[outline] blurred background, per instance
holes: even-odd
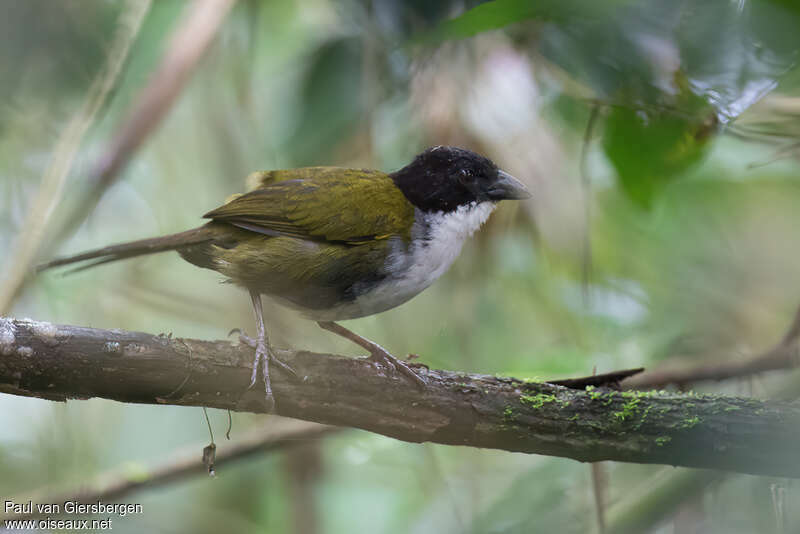
[[[536,379],[559,378],[634,367],[711,365],[754,358],[782,339],[800,302],[800,71],[800,11],[790,0],[519,1],[285,0],[224,2],[68,0],[0,1],[0,313],[62,323],[222,340],[234,326],[254,331],[247,294],[170,253],[142,258],[69,275],[24,276],[38,259],[195,227],[203,214],[244,188],[244,177],[253,170],[327,164],[397,170],[428,145],[455,144],[485,154],[530,186],[533,200],[502,205],[442,280],[401,308],[345,324],[399,355],[414,353],[429,367]],[[222,467],[214,480],[202,475],[128,494],[122,502],[143,503],[145,513],[114,521],[116,532],[456,533],[621,532],[626,520],[642,532],[800,532],[800,486],[791,480],[623,464],[587,465],[564,459],[426,444],[409,444],[359,431],[345,431]],[[0,394],[0,494],[5,499],[41,490],[77,488],[103,473],[133,472],[209,442],[201,408],[137,406],[92,399],[63,404]],[[359,349],[267,301],[267,323],[275,345],[357,356]],[[697,390],[764,397],[797,392],[795,373],[788,369],[718,382],[683,385]],[[172,99],[155,92],[165,114],[146,112],[147,90],[183,75],[158,66],[171,59],[188,67]],[[198,12],[213,13],[200,23],[211,43],[190,62],[200,31],[175,39]],[[234,413],[232,439],[280,418]],[[225,446],[226,412],[208,412],[221,451]],[[140,146],[118,142],[137,120],[143,126]]]

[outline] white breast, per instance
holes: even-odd
[[[488,218],[496,205],[491,202],[484,202],[479,204],[473,203],[446,214],[440,212],[426,215],[423,223],[427,230],[427,239],[420,240],[412,250],[410,264],[401,279],[402,283],[415,292],[412,296],[426,288],[447,270],[459,254],[466,239],[472,236]]]
[[[397,306],[407,301],[428,287],[447,270],[459,254],[465,241],[484,223],[495,208],[495,202],[481,202],[462,206],[452,212],[446,213],[418,214],[418,220],[412,232],[413,244],[410,249],[397,252],[390,257],[388,270],[394,274],[386,279],[354,301],[327,311],[313,312],[313,318],[319,320],[340,320],[365,316],[381,312]]]

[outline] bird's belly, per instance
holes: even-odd
[[[350,301],[341,303],[327,309],[302,310],[304,315],[311,319],[319,321],[331,321],[353,319],[383,312],[403,304],[418,294],[430,285],[436,279],[432,277],[428,280],[403,277],[387,279],[378,283],[368,290]]]

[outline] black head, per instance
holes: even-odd
[[[437,146],[428,149],[416,156],[410,164],[391,174],[396,184],[412,204],[423,211],[454,211],[460,206],[476,202],[529,198],[530,194],[522,183],[498,168],[491,160],[470,151],[458,148],[445,146]]]

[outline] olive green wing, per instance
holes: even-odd
[[[351,170],[334,167],[305,167],[303,168],[280,170],[256,171],[248,175],[245,180],[246,190],[249,192],[266,187],[278,182],[299,179],[309,179],[317,177],[322,177],[337,173],[343,170]]]
[[[267,235],[295,237],[310,240],[358,244],[395,236],[409,237],[414,218],[414,209],[388,175],[379,171],[325,167],[315,167],[286,171],[271,171],[261,178],[261,187],[234,199],[203,216],[216,221],[225,222],[244,229]]]

